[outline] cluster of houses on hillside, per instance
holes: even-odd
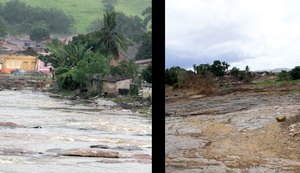
[[[51,39],[45,41],[41,43],[37,44],[29,39],[29,36],[25,36],[21,38],[13,36],[8,36],[4,39],[0,39],[0,73],[5,74],[10,74],[13,70],[20,69],[27,71],[36,71],[41,72],[47,75],[51,75],[50,71],[52,67],[51,64],[46,64],[37,58],[38,55],[47,55],[51,53],[46,51],[43,47],[46,43],[51,41]],[[101,79],[101,82],[94,78],[88,86],[88,88],[92,93],[97,91],[100,86],[103,93],[116,95],[119,94],[128,94],[129,89],[132,84],[132,79],[128,78],[124,78],[117,76],[108,76]],[[125,60],[134,59],[137,52],[137,47],[129,47],[128,51],[121,54],[119,58],[113,61],[111,61],[111,65],[118,65],[121,61]],[[151,64],[152,58],[147,60],[141,60],[135,62],[140,66],[141,70]],[[66,44],[72,40],[72,36],[54,36],[54,38],[58,39]],[[149,86],[147,85],[146,89],[148,93],[149,93]],[[28,53],[31,49],[35,54]],[[152,94],[145,94],[148,96],[146,97],[151,97]],[[101,83],[101,86],[98,84]]]
[[[37,44],[29,39],[29,35],[22,38],[19,38],[15,36],[8,36],[4,39],[0,40],[0,72],[6,74],[10,74],[13,70],[17,69],[21,69],[27,71],[39,71],[49,75],[50,71],[51,65],[46,65],[38,59],[37,60],[37,55],[42,54],[47,54],[43,48],[43,43]],[[34,50],[35,54],[35,55],[28,53],[28,50]]]

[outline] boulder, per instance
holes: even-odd
[[[284,122],[286,120],[286,116],[282,115],[276,117],[277,122]]]
[[[105,150],[101,150],[83,149],[70,149],[72,150],[67,150],[63,152],[58,154],[58,155],[67,156],[87,157],[95,157],[112,158],[119,158],[119,153],[114,151]]]

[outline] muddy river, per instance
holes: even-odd
[[[121,173],[151,172],[151,153],[152,149],[151,142],[151,118],[126,110],[105,105],[97,104],[92,101],[67,100],[49,97],[49,94],[29,91],[9,91],[5,90],[0,92],[0,172],[10,173],[37,172],[72,172],[85,173],[92,172]],[[69,150],[77,150],[75,149],[109,151],[118,152],[119,158],[89,157],[65,156],[61,155]],[[94,145],[102,146],[102,148],[90,148]],[[11,124],[4,124],[11,121]]]

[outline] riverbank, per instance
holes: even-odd
[[[110,96],[112,97],[106,96],[107,97],[101,96],[90,95],[85,91],[59,91],[57,86],[53,83],[52,78],[46,77],[42,75],[38,74],[39,75],[0,75],[0,91],[5,89],[10,90],[28,90],[46,92],[50,92],[49,96],[54,98],[58,98],[70,100],[84,100],[88,102],[94,102],[96,105],[98,97],[105,100],[115,102],[114,107],[121,109],[127,109],[132,111],[138,113],[142,114],[146,116],[151,116],[152,112],[152,104],[151,100],[145,99],[135,96]]]

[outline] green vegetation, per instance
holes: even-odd
[[[180,88],[185,89],[193,89],[202,94],[213,94],[216,90],[220,89],[227,90],[231,87],[230,83],[238,81],[244,83],[250,83],[254,76],[249,70],[249,66],[246,67],[245,70],[241,70],[235,67],[232,68],[232,70],[228,70],[229,64],[224,61],[215,60],[212,64],[205,64],[193,65],[193,71],[189,70],[189,71],[177,66],[178,67],[173,67],[165,70],[165,83],[169,86],[173,86],[174,89]]]
[[[139,60],[146,59],[152,59],[152,33],[151,31],[149,32],[144,34],[142,38],[142,42],[138,49],[137,55],[136,55],[135,59]]]
[[[281,81],[297,80],[300,79],[300,66],[298,66],[294,67],[291,71],[288,72],[284,70],[281,71],[278,76],[278,80]]]
[[[7,35],[7,32],[8,30],[6,22],[1,18],[0,19],[0,38],[2,38]]]
[[[193,65],[194,70],[196,74],[201,74],[199,75],[205,76],[209,74],[212,74],[216,76],[224,76],[225,74],[228,70],[229,64],[223,61],[224,62],[218,61],[220,60],[215,60],[212,65],[207,64]]]
[[[144,24],[147,28],[148,24],[150,24],[150,28],[152,28],[152,7],[147,7],[142,13],[143,16],[145,16],[144,20]]]
[[[116,23],[115,30],[116,32],[121,33],[131,42],[139,43],[142,39],[142,37],[146,30],[146,28],[143,24],[143,20],[138,16],[127,16],[123,13],[121,12],[117,12],[115,18],[117,25]],[[96,20],[92,22],[89,26],[88,31],[91,32],[100,30],[103,27],[104,23],[101,19],[96,19]]]
[[[178,67],[171,67],[170,69],[166,69],[165,72],[165,83],[166,85],[175,86],[177,83],[178,85],[178,73],[179,75],[180,71],[183,71],[184,73],[185,69],[181,68],[177,66]]]
[[[250,83],[253,78],[253,77],[250,71],[249,66],[246,66],[245,70],[240,70],[239,68],[233,67],[230,71],[230,75],[236,80],[240,81],[244,81],[246,83]]]
[[[66,15],[71,16],[75,19],[75,25],[74,32],[82,33],[86,33],[87,29],[91,22],[92,22],[101,16],[104,12],[104,6],[101,0],[57,0],[46,1],[36,0],[20,0],[20,2],[23,2],[33,7],[38,7],[46,9],[53,9],[62,10]],[[142,12],[148,7],[151,6],[151,0],[129,0],[131,1],[125,0],[118,0],[116,4],[115,11],[122,12],[128,16],[133,16],[137,15],[143,18]],[[0,0],[0,3],[3,4],[11,0]]]
[[[103,24],[104,24],[103,28],[99,31],[95,31],[96,37],[97,38],[96,43],[99,47],[100,51],[104,53],[105,56],[111,55],[114,57],[118,57],[120,54],[120,50],[126,51],[127,49],[127,45],[126,40],[122,34],[115,31],[116,23],[116,14],[113,10],[112,12],[107,11],[104,15],[103,20]]]
[[[72,24],[74,23],[73,18],[65,15],[62,11],[51,9],[34,8],[16,0],[12,0],[0,6],[0,15],[3,19],[6,24],[8,33],[14,35],[24,34],[28,34],[33,28],[40,27],[44,28],[48,30],[52,33],[69,33],[71,29]]]
[[[292,69],[289,73],[290,76],[292,80],[295,80],[300,79],[300,66],[296,66],[296,67]]]
[[[132,61],[126,62],[128,61],[125,61],[121,62],[118,66],[112,67],[111,66],[111,71],[109,72],[113,75],[116,75],[124,77],[130,77],[134,78],[137,77],[139,71],[138,69],[138,65]]]
[[[278,85],[291,84],[298,84],[300,83],[300,79],[296,80],[284,81],[275,80],[269,81],[259,82],[253,83],[257,86],[271,86],[276,85],[274,86]]]
[[[33,28],[30,32],[29,35],[31,40],[33,41],[40,42],[49,38],[50,37],[50,33],[47,29],[40,27],[35,27],[37,28]]]
[[[283,70],[279,73],[278,77],[279,79],[278,78],[279,81],[290,80],[290,78],[291,78],[289,73],[287,71]]]
[[[94,52],[84,44],[79,44],[71,42],[69,45],[63,45],[60,41],[54,40],[47,46],[52,54],[47,56],[39,56],[39,58],[46,63],[51,63],[55,69],[55,73],[58,84],[61,89],[68,90],[74,90],[84,86],[87,80],[90,80],[96,73],[100,78],[109,73],[109,59],[102,55]]]
[[[69,44],[65,45],[61,42],[57,40],[54,40],[46,46],[51,53],[51,55],[37,57],[46,63],[51,63],[54,68],[54,76],[60,89],[69,91],[70,90],[82,89],[86,87],[87,83],[96,78],[99,80],[105,76],[110,75],[114,75],[133,78],[134,85],[130,90],[131,95],[138,95],[138,89],[141,85],[140,72],[137,64],[132,61],[124,61],[115,67],[110,65],[111,60],[119,57],[120,50],[124,50],[127,48],[126,41],[121,33],[116,32],[114,29],[116,25],[116,18],[115,20],[116,13],[113,11],[106,11],[103,17],[104,25],[100,30],[84,35],[82,34],[75,37],[73,39]]]
[[[152,83],[152,63],[151,65],[147,67],[147,68],[142,71],[141,75],[143,80],[144,80],[149,83]]]
[[[131,105],[131,110],[137,112],[141,114],[147,115],[151,115],[152,114],[152,110],[151,107],[148,106],[150,105],[144,104],[141,105],[141,103],[146,102],[151,102],[150,100],[144,99],[140,100],[140,98],[133,96],[130,97],[115,97],[109,98],[109,100],[114,102],[120,105],[120,104],[125,103],[129,105]],[[136,105],[136,103],[139,103],[139,105]]]

